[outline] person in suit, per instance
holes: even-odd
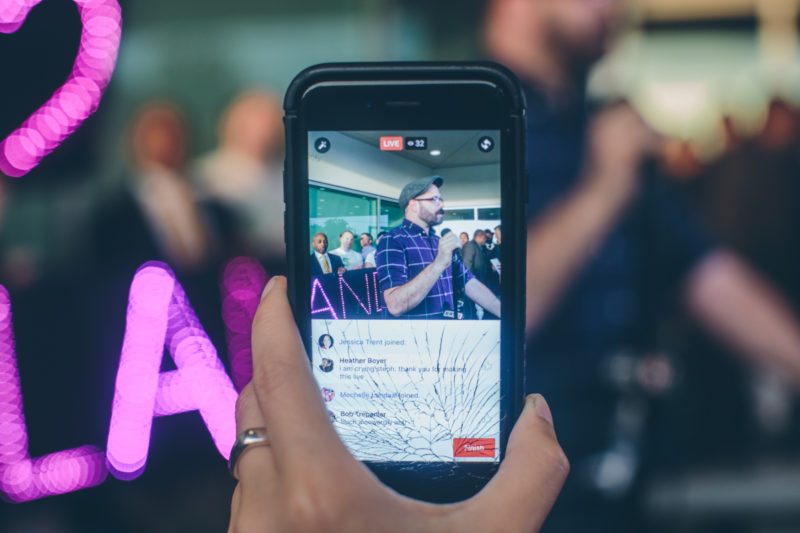
[[[462,253],[464,262],[467,267],[477,279],[486,285],[489,283],[489,276],[491,271],[491,267],[488,256],[484,246],[487,240],[486,233],[482,230],[475,230],[473,239],[463,246]]]
[[[319,232],[314,235],[312,241],[312,245],[314,251],[311,255],[313,260],[311,262],[311,272],[312,276],[320,276],[326,274],[333,273],[342,274],[345,270],[343,263],[341,258],[333,254],[328,253],[328,239],[325,233]]]

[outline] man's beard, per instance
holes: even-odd
[[[436,226],[442,224],[444,219],[444,211],[445,210],[441,209],[434,213],[428,213],[426,212],[424,217],[420,217],[431,227]],[[439,215],[441,215],[441,219],[439,219]]]

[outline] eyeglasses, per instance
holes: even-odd
[[[439,203],[443,204],[445,199],[441,196],[437,195],[429,198],[416,198],[413,200],[420,201],[430,201],[435,203]]]

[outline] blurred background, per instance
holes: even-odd
[[[130,280],[138,267],[152,258],[167,262],[175,271],[225,364],[229,364],[219,282],[223,266],[237,255],[256,258],[270,274],[285,273],[281,226],[282,94],[295,74],[311,64],[327,61],[469,59],[488,57],[482,40],[486,4],[475,0],[270,0],[123,1],[123,35],[116,72],[98,112],[27,177],[17,180],[0,176],[0,283],[9,290],[31,457],[90,443],[105,448]],[[658,155],[659,181],[693,213],[715,241],[745,260],[776,292],[795,316],[800,305],[800,18],[799,0],[631,0],[618,3],[607,51],[591,70],[586,99],[595,109],[624,99],[664,138]],[[733,357],[726,341],[709,335],[683,307],[667,300],[648,321],[646,351],[622,346],[608,353],[594,379],[615,392],[613,414],[603,423],[609,439],[587,474],[597,499],[614,508],[636,531],[800,532],[800,419],[796,388]],[[109,478],[97,487],[25,503],[0,502],[0,532],[221,531],[227,526],[232,481],[197,412],[156,419],[146,472],[130,483]],[[77,10],[71,0],[44,0],[15,35],[1,34],[0,137],[5,137],[52,94],[69,74],[81,31]],[[591,11],[606,0],[563,0]]]

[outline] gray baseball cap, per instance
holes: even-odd
[[[404,211],[410,200],[415,198],[422,194],[433,184],[440,188],[443,184],[443,178],[437,175],[427,177],[413,181],[407,184],[402,190],[399,197],[399,205],[401,210]]]

